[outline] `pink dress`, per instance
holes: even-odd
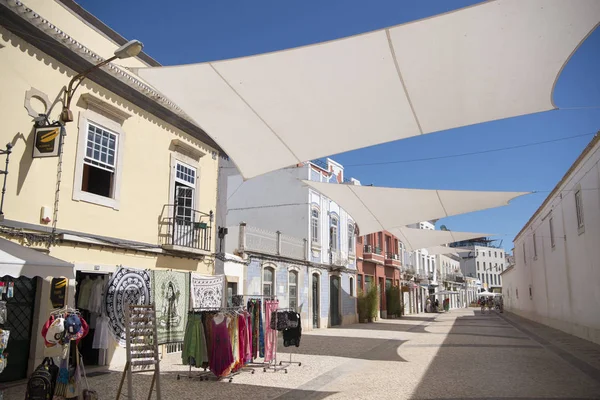
[[[213,337],[212,356],[210,360],[210,369],[218,378],[229,374],[232,365],[234,361],[232,350],[232,346],[227,325],[227,320],[226,316],[220,323],[217,323],[218,317],[215,317],[212,322],[213,324]]]
[[[278,331],[271,329],[271,316],[272,312],[277,310],[278,306],[278,301],[265,301],[265,319],[266,323],[265,338],[265,352],[264,361],[269,362],[273,360],[275,352],[275,348],[277,341],[277,332]]]

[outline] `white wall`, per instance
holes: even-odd
[[[243,182],[240,175],[229,176],[227,186],[227,205],[226,226],[235,226],[244,221],[249,225],[275,232],[280,231],[284,234],[298,238],[308,238],[309,221],[308,188],[300,181],[308,178],[309,170],[307,165],[302,167],[292,167],[278,170]]]
[[[600,174],[600,141],[597,135],[595,142],[578,164],[563,180],[556,192],[552,194],[525,227],[515,240],[515,266],[503,274],[505,290],[505,308],[509,311],[592,341],[600,344],[600,292],[598,288],[600,281]],[[581,187],[584,228],[579,230],[576,213],[575,192]],[[550,231],[550,219],[553,226],[553,235]]]

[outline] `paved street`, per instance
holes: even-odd
[[[506,398],[513,399],[554,398],[568,399],[600,398],[600,347],[557,331],[508,314],[482,314],[476,309],[463,310],[442,314],[422,314],[368,324],[362,324],[304,334],[300,348],[294,348],[293,360],[302,362],[302,366],[291,365],[287,372],[265,372],[257,368],[255,374],[245,372],[234,377],[233,382],[205,382],[176,378],[178,373],[188,374],[185,368],[174,360],[165,360],[161,365],[164,371],[162,378],[163,398],[180,400],[201,398],[240,399],[406,399]],[[90,383],[100,394],[100,399],[114,399],[121,373],[114,372],[90,378]],[[150,381],[149,376],[135,375],[134,380],[139,388],[138,399],[144,398],[142,389],[147,388]],[[6,389],[4,399],[23,399],[24,386]],[[279,357],[288,360],[287,348],[281,347]]]

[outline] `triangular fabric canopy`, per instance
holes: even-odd
[[[52,257],[30,248],[25,247],[5,239],[0,238],[0,276],[11,276],[15,278],[22,276],[30,278],[40,277],[44,278],[49,277],[65,277],[71,279],[75,278],[74,271],[74,265],[59,259]]]
[[[139,76],[175,103],[224,149],[246,179],[301,162],[364,147],[433,132],[554,109],[552,98],[554,85],[562,69],[576,49],[600,21],[600,0],[495,0],[425,19],[351,37],[283,51],[229,60],[179,66],[136,69]],[[204,52],[201,48],[186,51]]]
[[[436,255],[455,254],[460,256],[461,253],[464,253],[472,251],[469,249],[453,247],[449,247],[441,245],[435,245],[437,246],[432,246],[425,249],[428,255],[433,256],[431,255]]]
[[[476,211],[508,205],[511,200],[528,192],[463,191],[392,188],[343,184],[336,184],[308,181],[302,181],[337,203],[341,207],[346,210],[358,225],[360,236],[385,230],[390,231],[394,228],[398,228],[415,223]],[[454,240],[443,242],[433,243],[422,247],[453,242]]]
[[[420,229],[405,227],[398,228],[386,229],[404,243],[408,251],[412,251],[420,249],[424,249],[429,247],[434,246],[452,243],[460,241],[490,236],[491,234],[437,230]],[[449,251],[448,253],[457,252],[455,248],[453,251]],[[435,254],[427,253],[431,255]]]

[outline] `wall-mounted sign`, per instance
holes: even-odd
[[[61,142],[61,133],[62,127],[59,123],[47,126],[35,128],[34,137],[33,158],[46,157],[53,157],[58,156]]]
[[[66,292],[68,284],[67,278],[53,278],[51,284],[50,299],[54,308],[61,308],[65,306],[66,302]]]

